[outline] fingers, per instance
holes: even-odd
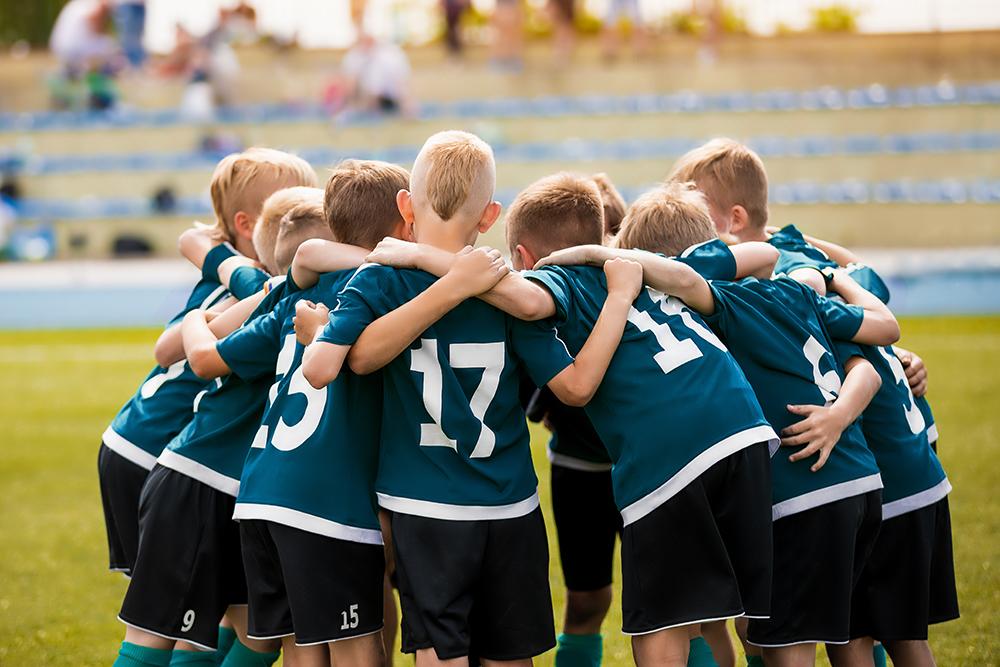
[[[808,419],[804,419],[789,426],[782,430],[780,435],[784,437],[798,435],[806,432],[811,429],[812,424]]]
[[[926,379],[914,386],[911,386],[911,391],[915,397],[920,398],[925,396],[927,392],[928,386]]]
[[[807,416],[819,409],[821,409],[821,406],[812,405],[806,404],[808,405],[787,405],[786,408],[790,413],[798,415]]]
[[[781,446],[786,446],[790,447],[799,446],[809,443],[816,434],[811,430],[802,433],[786,437],[782,437],[780,442]]]
[[[789,461],[794,462],[807,458],[811,456],[821,449],[821,442],[813,442],[799,451],[789,456]],[[784,444],[783,440],[782,444]]]
[[[820,454],[817,463],[812,466],[811,469],[812,472],[816,472],[822,468],[825,464],[832,450],[832,447],[825,447],[820,450]]]

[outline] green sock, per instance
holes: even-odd
[[[218,667],[217,656],[215,651],[202,651],[174,650],[169,665],[172,667],[180,666],[187,667]]]
[[[578,635],[562,633],[558,637],[558,643],[555,658],[555,667],[600,667],[602,661],[603,647],[601,634]]]
[[[764,662],[762,656],[758,656],[746,655],[747,663],[747,667],[764,667]]]
[[[718,667],[710,648],[704,638],[699,636],[691,639],[689,645],[689,655],[687,663],[688,667]]]
[[[887,667],[887,659],[886,652],[882,644],[878,643],[873,646],[873,659],[875,667]]]
[[[218,628],[218,634],[216,656],[217,665],[221,665],[236,640],[237,635],[234,629],[230,627],[225,627],[220,625]]]
[[[237,640],[233,644],[230,650],[222,663],[222,667],[270,667],[276,662],[280,655],[280,651],[269,653],[259,653],[247,647],[241,642]]]
[[[150,648],[123,641],[118,656],[112,667],[166,667],[170,664],[171,650]]]

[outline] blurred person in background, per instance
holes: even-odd
[[[460,24],[462,16],[466,12],[470,5],[470,0],[442,0],[442,7],[444,12],[445,24],[445,41],[447,50],[450,56],[457,58],[462,55],[463,45],[461,37],[461,28]]]
[[[548,0],[548,10],[554,25],[554,56],[557,63],[564,63],[571,58],[575,42],[575,21],[576,13],[575,0]]]
[[[146,60],[146,54],[143,43],[145,28],[146,6],[145,0],[114,0],[114,21],[121,49],[130,66],[134,69],[140,69]]]
[[[637,54],[642,55],[645,51],[647,39],[638,0],[610,0],[604,20],[602,35],[603,43],[602,49],[604,58],[609,61],[617,58],[619,49],[619,36],[624,32],[627,24],[627,33]]]
[[[58,109],[76,109],[83,107],[93,110],[103,110],[113,106],[117,98],[112,78],[119,65],[119,45],[111,33],[111,6],[108,0],[71,0],[62,9],[57,18],[50,37],[50,48],[59,64],[59,72],[51,84],[52,103]]]
[[[524,14],[521,0],[496,0],[496,5],[492,19],[494,31],[492,64],[497,69],[513,71],[520,71],[523,67],[523,42]]]
[[[341,76],[338,93],[343,101],[332,106],[346,106],[354,110],[390,113],[408,112],[413,109],[409,94],[410,64],[406,55],[397,44],[377,40],[368,33],[362,32],[356,43],[346,54],[341,64]]]

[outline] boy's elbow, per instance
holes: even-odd
[[[887,342],[883,345],[891,345],[897,342],[901,336],[901,330],[898,322],[890,312],[886,317],[884,324],[884,334]]]
[[[535,295],[530,298],[524,299],[519,305],[520,312],[518,318],[525,321],[535,321],[545,319],[553,314],[550,301],[540,295]]]
[[[304,359],[302,366],[303,376],[310,385],[315,389],[321,389],[328,385],[337,376],[329,377],[322,369],[315,359]]]
[[[348,365],[352,372],[357,375],[367,375],[377,370],[373,359],[363,354],[355,353],[352,348],[352,352],[348,355],[347,360]]]
[[[597,387],[592,387],[587,383],[571,377],[552,382],[548,385],[558,399],[563,403],[571,407],[583,407],[587,405],[593,397]]]
[[[200,378],[204,380],[211,380],[220,376],[213,358],[214,349],[202,348],[198,348],[188,353],[188,363],[193,373]]]

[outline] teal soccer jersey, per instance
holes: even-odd
[[[192,418],[192,407],[196,397],[208,384],[193,373],[184,359],[166,368],[155,366],[134,395],[121,409],[103,435],[104,445],[143,468],[151,469],[165,446],[177,435]],[[202,279],[193,289],[183,310],[171,320],[170,325],[177,323],[191,310],[210,308],[227,297],[228,293],[222,285],[210,279]]]
[[[631,308],[623,336],[600,387],[585,409],[613,461],[612,476],[615,499],[626,526],[656,509],[717,462],[736,451],[760,442],[776,443],[777,437],[766,421],[752,389],[730,353],[699,316],[676,299],[648,288],[639,294]],[[556,306],[555,323],[571,353],[579,352],[595,325],[608,293],[603,270],[584,266],[549,266],[523,274],[544,286],[551,293]]]
[[[711,286],[716,304],[716,312],[706,319],[727,343],[746,374],[770,423],[779,432],[802,418],[787,411],[787,405],[827,405],[838,397],[844,377],[843,360],[838,357],[834,340],[849,341],[857,332],[863,320],[863,309],[821,297],[810,288],[787,278],[763,281],[749,278],[739,282],[712,282]],[[772,457],[773,493],[772,516],[776,519],[883,487],[878,468],[864,440],[860,424],[856,422],[845,430],[823,468],[816,472],[809,470],[816,457],[792,463],[787,459],[796,449],[785,448]],[[851,356],[861,354],[856,345]]]
[[[216,380],[196,398],[193,418],[167,446],[156,461],[162,465],[187,475],[217,490],[233,496],[237,495],[244,459],[261,419],[273,372],[248,383],[234,374]],[[244,327],[264,327],[266,317],[286,294],[285,281],[271,289],[245,323]],[[227,338],[218,342],[217,349],[228,365],[239,350],[231,351]],[[261,358],[260,364],[269,364],[272,371],[275,366],[278,351],[277,342],[270,358]]]
[[[296,343],[293,321],[297,301],[304,298],[335,308],[337,296],[355,270],[323,274],[314,288],[284,298],[270,314],[260,318],[260,326],[246,327],[234,333],[227,345],[241,353],[227,356],[233,372],[249,383],[266,376],[272,380],[269,403],[245,461],[233,518],[266,520],[334,538],[372,544],[382,544],[374,488],[377,469],[382,397],[381,373],[359,377],[345,368],[333,383],[316,390],[305,380],[300,366],[304,347]],[[280,348],[276,365],[265,363]]]
[[[573,361],[550,326],[517,320],[477,299],[469,299],[441,318],[383,370],[384,394],[380,457],[376,488],[380,505],[393,511],[441,519],[467,520],[512,518],[532,512],[538,505],[537,484],[531,458],[526,420],[518,398],[520,372],[526,371],[538,387],[546,384]],[[436,280],[423,271],[395,269],[378,265],[362,266],[339,296],[338,303],[319,341],[351,346],[371,322],[416,297]]]

